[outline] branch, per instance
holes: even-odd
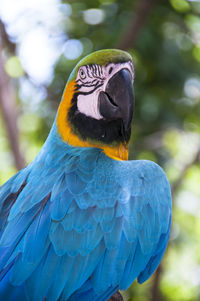
[[[15,53],[16,49],[16,44],[15,44],[9,40],[8,34],[7,34],[4,23],[0,20],[0,36],[1,40],[0,42],[6,46],[11,53]]]
[[[199,162],[200,162],[200,146],[194,157],[190,162],[185,165],[182,171],[176,181],[173,183],[172,188],[172,197],[173,199],[180,188],[187,172],[190,167]],[[156,270],[154,280],[152,286],[152,290],[151,301],[159,301],[161,300],[160,283],[161,278],[163,269],[163,265],[162,262]]]
[[[160,283],[160,282],[163,269],[163,265],[161,264],[160,264],[157,269],[155,273],[151,290],[152,291],[151,298],[150,300],[153,301],[161,301]]]
[[[136,12],[136,18],[133,18],[130,23],[127,29],[127,33],[124,37],[120,42],[118,46],[118,48],[125,50],[130,48],[133,47],[140,32],[145,23],[146,20],[156,0],[139,0],[138,3],[138,8]]]
[[[19,135],[17,125],[17,119],[16,100],[14,91],[9,78],[5,71],[4,66],[4,60],[2,55],[2,51],[3,37],[2,33],[3,31],[5,35],[5,29],[2,22],[0,24],[1,41],[0,39],[0,105],[7,132],[8,139],[10,144],[11,150],[13,154],[15,165],[18,170],[22,169],[25,165],[25,161],[19,147]]]
[[[119,291],[115,293],[108,301],[123,301],[123,298]]]

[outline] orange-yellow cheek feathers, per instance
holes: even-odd
[[[66,86],[63,97],[58,110],[57,121],[58,134],[59,133],[62,139],[62,140],[75,147],[94,147],[103,149],[104,153],[108,156],[114,159],[123,160],[128,160],[128,146],[124,146],[123,144],[119,144],[118,146],[113,147],[101,144],[102,143],[92,143],[88,141],[84,141],[80,139],[77,135],[74,134],[72,130],[69,122],[67,116],[67,114],[71,106],[71,101],[73,97],[75,89],[76,82],[74,80],[70,82]]]
[[[66,87],[64,93],[63,98],[58,109],[57,124],[58,131],[61,136],[63,141],[67,142],[70,145],[75,146],[88,147],[88,143],[84,141],[81,141],[78,136],[73,133],[70,126],[67,116],[67,114],[69,110],[71,105],[71,101],[73,97],[75,89],[75,81],[74,80],[70,82],[69,82]]]

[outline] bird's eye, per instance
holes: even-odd
[[[80,69],[79,74],[80,74],[80,78],[83,79],[87,78],[86,77],[86,75],[83,69]]]

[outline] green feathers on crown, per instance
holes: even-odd
[[[92,54],[87,55],[87,56],[80,60],[73,70],[69,78],[68,82],[74,80],[76,77],[79,67],[86,65],[96,64],[101,65],[105,65],[105,66],[110,63],[120,63],[130,61],[132,61],[132,56],[131,58],[130,54],[125,51],[114,49],[104,49],[92,53]]]

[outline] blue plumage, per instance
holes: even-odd
[[[1,204],[2,208],[1,219],[4,224],[0,243],[2,248],[10,248],[11,254],[4,263],[0,270],[8,269],[11,273],[8,281],[15,292],[15,285],[25,285],[30,293],[34,289],[34,296],[31,300],[42,300],[46,295],[48,300],[57,300],[60,296],[64,301],[72,295],[71,301],[77,296],[81,297],[81,291],[88,279],[91,280],[91,295],[103,296],[110,286],[126,289],[137,277],[140,283],[149,278],[159,263],[166,247],[170,230],[171,216],[171,199],[169,185],[165,175],[158,165],[149,161],[116,161],[106,156],[100,149],[80,148],[76,150],[72,164],[67,162],[68,155],[72,161],[71,147],[65,144],[61,144],[54,125],[46,144],[33,163],[12,179],[1,188]],[[40,186],[37,167],[35,162],[43,166],[40,177],[45,176],[46,194],[36,189],[35,182]],[[54,142],[53,156],[56,150],[58,159],[63,160],[63,165],[57,165],[51,158],[51,150],[52,138]],[[82,175],[87,173],[87,159],[89,166],[89,177]],[[56,170],[56,177],[53,182],[51,177]],[[13,205],[13,194],[18,195]],[[11,256],[14,261],[10,266],[9,260]],[[8,200],[8,189],[10,193],[10,207]],[[8,209],[10,214],[5,213]],[[5,224],[3,218],[5,214]],[[43,155],[47,152],[48,156]]]
[[[30,301],[69,301],[104,301],[108,299],[119,289],[127,289],[136,278],[141,283],[150,277],[157,267],[165,251],[168,242],[171,224],[171,194],[169,184],[165,174],[157,164],[149,161],[125,161],[113,159],[105,154],[101,148],[91,147],[73,146],[62,139],[58,129],[56,119],[45,143],[35,160],[24,169],[19,172],[0,188],[0,300]],[[112,51],[117,56],[112,63],[125,59],[126,69],[119,70],[119,65],[115,75],[122,80],[129,81],[132,70],[130,66],[130,57],[120,51]],[[130,123],[131,112],[125,113],[121,118]],[[108,110],[112,110],[114,106],[108,103],[106,106]],[[113,129],[109,129],[109,140]],[[126,98],[133,96],[130,91]],[[106,67],[109,62],[104,58]],[[117,132],[120,136],[121,125]],[[88,83],[83,89],[89,89]],[[129,102],[128,111],[132,107]],[[132,85],[128,82],[129,90]],[[103,101],[109,101],[108,97]]]

